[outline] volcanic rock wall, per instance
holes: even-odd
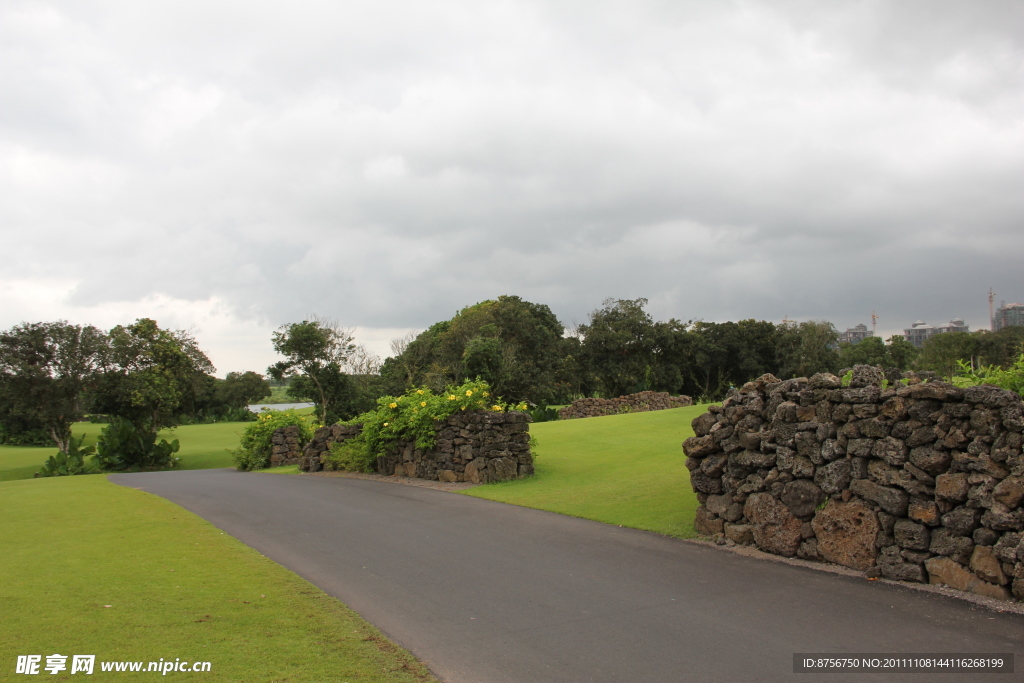
[[[558,414],[561,419],[567,419],[611,415],[629,412],[642,412],[668,409],[693,405],[693,400],[686,396],[673,397],[666,392],[645,391],[612,399],[592,398],[586,398],[575,401],[569,406],[559,409]]]
[[[300,440],[300,431],[298,426],[290,426],[275,430],[271,437],[271,450],[270,467],[298,464],[302,455],[302,444]]]
[[[530,447],[529,414],[520,412],[465,411],[452,416],[436,425],[436,443],[433,449],[419,449],[412,443],[399,443],[376,460],[376,470],[382,474],[455,482],[487,483],[515,479],[534,474],[533,457]],[[359,434],[361,426],[335,425],[318,429],[299,460],[300,470],[314,472],[330,468],[329,451],[331,443],[342,442]]]
[[[1024,600],[1024,434],[1024,402],[1018,394],[988,386],[961,388],[909,374],[901,382],[872,366],[856,366],[848,385],[832,374],[780,381],[769,374],[747,384],[692,422],[695,435],[682,444],[698,500],[696,531],[782,555],[832,562],[892,579],[935,583],[995,598]]]

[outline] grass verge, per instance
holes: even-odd
[[[529,427],[537,442],[536,477],[469,489],[463,494],[686,538],[694,537],[693,523],[697,505],[696,497],[690,486],[681,445],[683,440],[692,435],[691,420],[706,411],[707,405],[658,411],[538,423]]]
[[[406,682],[435,680],[421,664],[335,599],[196,516],[156,495],[111,484],[103,475],[0,482],[0,511],[5,531],[0,537],[0,610],[0,668],[13,674],[17,654],[51,655],[96,654],[96,677],[115,677],[121,674],[100,672],[99,661],[132,661],[183,660],[212,662],[209,674],[173,674],[176,680],[229,681],[354,681]],[[43,670],[49,680],[75,680],[67,671],[52,677]]]

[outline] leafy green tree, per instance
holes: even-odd
[[[524,301],[520,297],[505,295],[464,308],[450,320],[437,323],[406,343],[400,355],[385,362],[382,374],[389,378],[403,381],[406,389],[424,385],[440,392],[447,385],[478,378],[488,383],[496,395],[512,400],[547,401],[560,391],[559,376],[563,327],[547,306]]]
[[[315,318],[297,323],[285,324],[273,333],[273,345],[276,352],[286,358],[268,368],[268,374],[277,381],[292,376],[289,392],[293,397],[313,399],[317,412],[321,424],[329,424],[350,410],[356,395],[352,381],[344,371],[345,364],[356,348],[350,333],[332,322]]]
[[[223,381],[219,382],[216,389],[218,397],[228,406],[234,408],[243,408],[250,404],[257,403],[263,399],[269,397],[272,393],[270,385],[262,375],[253,371],[241,372],[229,372]]]
[[[837,350],[838,332],[831,322],[824,321],[807,321],[800,323],[787,323],[777,327],[778,369],[780,378],[808,377],[819,372],[835,372],[838,368],[840,358]]]
[[[73,325],[63,321],[46,323],[23,323],[0,334],[0,418],[6,416],[9,421],[38,425],[47,432],[62,454],[67,455],[71,439],[71,424],[83,418],[83,394],[99,378],[107,350],[107,337],[95,327]]]
[[[995,332],[980,330],[974,333],[978,342],[976,351],[979,364],[996,366],[1002,368],[1007,368],[1014,365],[1024,351],[1024,326],[1009,326]]]
[[[948,332],[935,335],[925,342],[915,364],[915,368],[919,370],[933,371],[947,378],[953,377],[958,371],[958,361],[963,360],[976,365],[978,353],[978,335],[966,332]]]
[[[714,323],[700,322],[694,323],[689,331],[689,356],[683,363],[682,372],[685,382],[683,393],[700,397],[704,400],[718,400],[724,396],[730,387],[737,386],[768,372],[777,373],[777,348],[778,330],[772,322],[749,319],[737,322]]]
[[[889,367],[889,356],[887,347],[880,337],[870,336],[855,344],[847,343],[841,343],[839,349],[839,364],[843,367],[850,367],[861,364],[872,365],[879,365],[883,367]]]
[[[212,373],[214,368],[191,335],[184,331],[163,330],[153,319],[141,318],[131,325],[115,327],[110,331],[106,370],[97,383],[94,395],[94,408],[100,412],[123,418],[131,423],[144,439],[155,435],[161,429],[176,425],[185,403],[193,393],[198,375]]]
[[[902,335],[893,335],[887,341],[888,366],[900,368],[902,370],[909,370],[919,354],[919,349],[909,342],[908,343]]]
[[[589,323],[580,325],[578,330],[587,364],[595,377],[601,392],[607,397],[615,397],[647,389],[650,383],[653,361],[655,323],[644,309],[648,299],[639,298],[634,300],[606,299],[600,308],[590,314]]]

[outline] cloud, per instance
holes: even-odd
[[[169,314],[177,326],[207,328],[218,356],[266,365],[270,329],[314,312],[335,318],[375,340],[391,330],[421,329],[471,303],[507,292],[550,305],[565,323],[582,319],[606,297],[646,297],[659,319],[828,318],[843,327],[866,321],[874,309],[896,330],[920,317],[935,322],[962,315],[974,326],[987,324],[987,288],[1018,301],[1024,155],[1024,80],[1019,2],[984,3],[638,2],[356,3],[108,2],[13,2],[0,9],[0,85],[9,103],[0,113],[0,219],[5,255],[0,277],[0,326],[29,318]]]

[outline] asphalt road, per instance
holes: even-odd
[[[1021,681],[1024,675],[983,673],[905,674],[793,674],[793,653],[1015,653],[1017,672],[1024,671],[1024,615],[1001,613],[945,596],[738,555],[645,532],[433,490],[358,479],[242,473],[230,469],[112,475],[113,482],[158,494],[197,514],[346,603],[423,661],[447,683],[538,683],[712,681]]]

